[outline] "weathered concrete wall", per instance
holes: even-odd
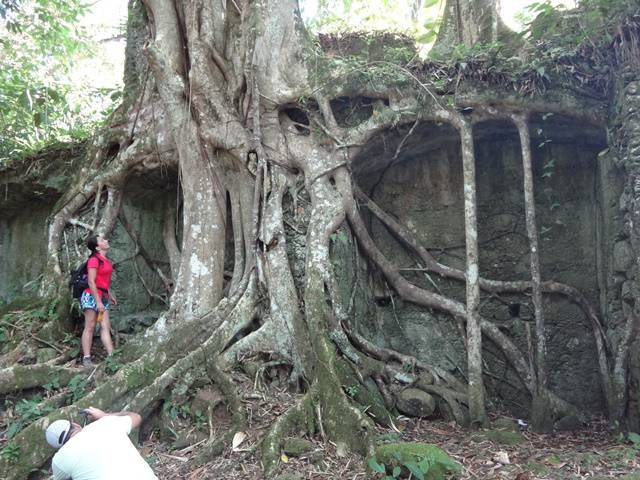
[[[0,213],[0,302],[8,302],[17,298],[36,294],[45,263],[47,231],[50,210],[60,194],[49,190],[46,197],[35,195],[26,190],[18,192],[5,202]],[[129,330],[139,323],[148,324],[154,320],[166,305],[148,293],[166,294],[165,286],[156,272],[152,271],[140,255],[136,256],[137,245],[119,221],[115,229],[109,236],[111,247],[109,257],[115,267],[111,285],[120,304],[113,308],[112,318],[114,327]],[[164,214],[167,202],[177,203],[176,172],[161,172],[156,175],[130,179],[125,192],[123,211],[141,246],[152,260],[170,277],[168,260],[162,237]],[[64,268],[75,267],[85,259],[89,252],[83,243],[87,233],[80,227],[76,227],[67,234],[67,243],[62,248],[61,257]],[[45,184],[46,177],[39,180]]]
[[[614,231],[616,235],[609,238],[609,246],[613,253],[610,268],[613,272],[607,293],[607,309],[612,312],[608,333],[610,341],[616,351],[621,341],[625,324],[628,318],[636,317],[629,359],[629,400],[626,410],[626,427],[633,431],[640,430],[640,345],[638,321],[640,290],[640,63],[633,55],[620,65],[616,75],[616,96],[610,113],[609,128],[612,146],[611,156],[616,165],[624,171],[625,184],[618,203],[622,220]]]
[[[586,127],[567,124],[561,119],[537,120],[532,126],[535,193],[540,241],[543,280],[557,280],[579,288],[596,307],[600,309],[599,270],[603,218],[610,218],[612,210],[599,208],[604,188],[609,203],[619,185],[597,170],[598,154],[605,146],[603,133]],[[463,269],[465,254],[462,169],[457,133],[443,126],[427,125],[408,139],[397,161],[381,175],[405,132],[384,134],[354,163],[362,188],[390,213],[418,232],[423,244],[443,263]],[[529,279],[529,259],[524,214],[523,175],[517,131],[508,123],[488,122],[475,127],[478,208],[481,276],[506,280]],[[579,308],[561,297],[548,295],[544,298],[548,345],[548,375],[551,388],[567,400],[589,411],[600,411],[604,406],[600,382],[591,325]],[[457,325],[452,319],[394,300],[393,304],[381,299],[377,317],[365,327],[378,343],[404,351],[461,375],[465,370],[466,356]],[[481,314],[498,325],[526,351],[526,330],[533,320],[533,306],[527,296],[491,296],[482,294]],[[528,401],[519,382],[496,347],[485,342],[489,371],[488,384],[494,397],[500,397],[507,407],[519,413],[526,411]],[[415,269],[420,265],[407,254],[380,223],[371,219],[371,231],[387,255],[404,268]],[[440,291],[464,302],[464,285],[450,280],[428,279],[422,272],[406,270],[407,277],[427,288],[436,283]],[[508,306],[514,302],[520,306],[520,314],[514,317]]]
[[[50,206],[34,200],[21,214],[15,214],[8,218],[0,218],[0,301],[6,302],[16,297],[34,294],[38,286],[38,280],[43,272],[46,250],[46,236],[47,220]]]
[[[158,295],[167,293],[164,284],[159,276],[140,255],[135,256],[137,245],[119,221],[110,238],[110,257],[116,266],[112,280],[114,293],[120,304],[116,308],[113,317],[114,327],[126,329],[125,323],[141,321],[147,323],[155,319],[166,305],[149,294],[149,290]],[[167,202],[177,203],[174,177],[165,176],[150,183],[148,178],[133,178],[128,183],[123,204],[123,212],[140,244],[151,260],[170,278],[170,271],[168,259],[163,243],[162,232],[165,210]]]

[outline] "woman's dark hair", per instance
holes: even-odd
[[[93,235],[88,238],[87,242],[87,246],[88,248],[91,252],[90,257],[94,256],[97,252],[98,241],[98,237],[97,235]]]

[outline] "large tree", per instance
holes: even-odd
[[[320,44],[304,29],[296,0],[231,0],[227,2],[147,0],[131,2],[125,103],[90,148],[83,168],[53,211],[48,229],[48,261],[42,290],[47,299],[64,297],[62,254],[68,226],[87,205],[96,206],[96,231],[111,232],[120,214],[123,192],[132,175],[175,167],[182,191],[180,209],[168,209],[163,239],[171,265],[170,272],[159,272],[171,293],[169,309],[146,333],[128,342],[123,353],[125,365],[82,398],[29,425],[12,439],[21,449],[19,465],[1,459],[3,478],[22,478],[49,458],[41,430],[51,420],[90,404],[107,409],[125,407],[149,415],[175,383],[204,366],[234,412],[234,427],[222,438],[213,438],[199,451],[202,460],[217,452],[245,422],[242,406],[227,369],[247,353],[272,352],[288,367],[290,385],[301,392],[298,403],[280,417],[262,440],[262,460],[268,475],[276,470],[283,436],[302,429],[321,434],[365,455],[372,451],[371,421],[386,423],[394,406],[390,386],[395,380],[414,383],[421,372],[428,372],[433,381],[420,387],[441,399],[461,424],[483,425],[486,421],[482,358],[482,338],[499,347],[537,407],[536,426],[543,429],[560,416],[578,411],[548,389],[545,379],[545,330],[542,294],[562,295],[581,307],[592,323],[612,421],[628,419],[627,361],[637,311],[634,301],[627,301],[625,330],[613,350],[594,309],[574,287],[540,277],[528,124],[531,115],[555,113],[592,125],[605,126],[610,98],[594,99],[574,88],[569,72],[574,65],[565,57],[553,79],[537,66],[526,64],[511,77],[493,75],[486,58],[448,63],[418,62],[404,40],[392,46],[398,55],[363,59],[353,50],[347,61],[332,54],[330,40]],[[351,166],[368,142],[385,131],[402,125],[407,133],[387,167],[391,168],[417,124],[448,124],[459,133],[464,174],[466,267],[463,271],[438,262],[422,244],[416,232],[387,213],[359,188]],[[352,298],[343,296],[332,261],[332,246],[337,231],[344,232],[351,258],[364,258],[397,298],[444,314],[459,324],[468,350],[468,384],[448,372],[372,342],[357,330]],[[521,138],[528,238],[531,252],[531,278],[513,282],[486,278],[479,272],[473,127],[487,119],[513,122]],[[480,292],[533,295],[537,341],[530,361],[514,340],[479,312]],[[370,217],[378,219],[421,263],[426,273],[466,284],[466,303],[411,281],[377,244],[367,224]],[[601,64],[637,75],[638,24],[623,8],[610,27],[615,55],[602,54]],[[70,369],[48,365],[10,366],[12,351],[2,358],[1,387],[5,392],[38,387],[54,374],[71,379]],[[493,2],[447,2],[447,16],[440,37],[467,40],[467,30],[459,21]],[[362,382],[373,380],[384,403],[365,414],[344,390],[345,374]],[[53,337],[66,328],[63,314],[46,327]],[[296,258],[289,244],[296,235],[305,239],[303,253]],[[474,42],[485,29],[496,40],[498,20],[468,37]],[[637,135],[638,118],[626,118],[621,128]],[[303,263],[302,283],[294,275],[295,261]],[[637,95],[626,83],[618,91]],[[629,231],[635,249],[638,233]],[[629,208],[630,226],[637,210]],[[634,206],[639,193],[629,193]],[[354,285],[365,280],[353,275]]]

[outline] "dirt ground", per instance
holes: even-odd
[[[461,471],[449,478],[466,479],[552,480],[559,479],[593,479],[618,478],[629,480],[640,480],[640,444],[626,441],[609,433],[605,421],[596,419],[578,431],[569,433],[537,434],[527,431],[495,438],[491,432],[483,431],[476,433],[463,429],[451,422],[439,420],[399,418],[396,430],[376,428],[378,442],[423,442],[435,444],[463,466]],[[192,460],[197,452],[198,445],[172,450],[152,437],[142,445],[142,452],[160,479],[263,479],[259,456],[259,442],[274,418],[283,413],[296,399],[283,390],[276,395],[277,403],[273,403],[273,390],[263,397],[253,394],[246,402],[249,420],[246,437],[234,450],[230,445],[221,456],[204,465],[196,466]],[[298,457],[283,455],[279,471],[285,480],[369,479],[384,478],[379,474],[367,472],[365,463],[361,457],[346,452],[331,442],[325,442],[320,435],[309,439],[314,447],[310,451]],[[219,429],[213,428],[212,435],[225,428],[222,424]]]

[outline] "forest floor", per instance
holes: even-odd
[[[437,445],[462,465],[462,471],[450,478],[467,479],[549,480],[562,479],[609,479],[640,480],[640,445],[621,441],[611,434],[605,421],[595,419],[581,430],[568,433],[538,434],[527,431],[496,437],[489,431],[474,432],[460,428],[454,423],[441,420],[399,418],[396,430],[377,428],[376,433],[380,442],[423,442]],[[249,422],[244,440],[233,450],[230,445],[222,455],[207,464],[196,466],[190,459],[197,451],[197,447],[168,450],[166,444],[151,439],[143,445],[142,453],[152,465],[160,479],[263,479],[259,456],[259,441],[274,420],[292,405],[296,397],[283,390],[270,389],[265,394],[245,393]],[[286,480],[369,479],[384,478],[367,470],[362,458],[344,451],[331,442],[323,442],[319,435],[311,439],[311,450],[297,457],[283,455],[279,471]],[[226,427],[224,419],[215,430],[222,430]]]

